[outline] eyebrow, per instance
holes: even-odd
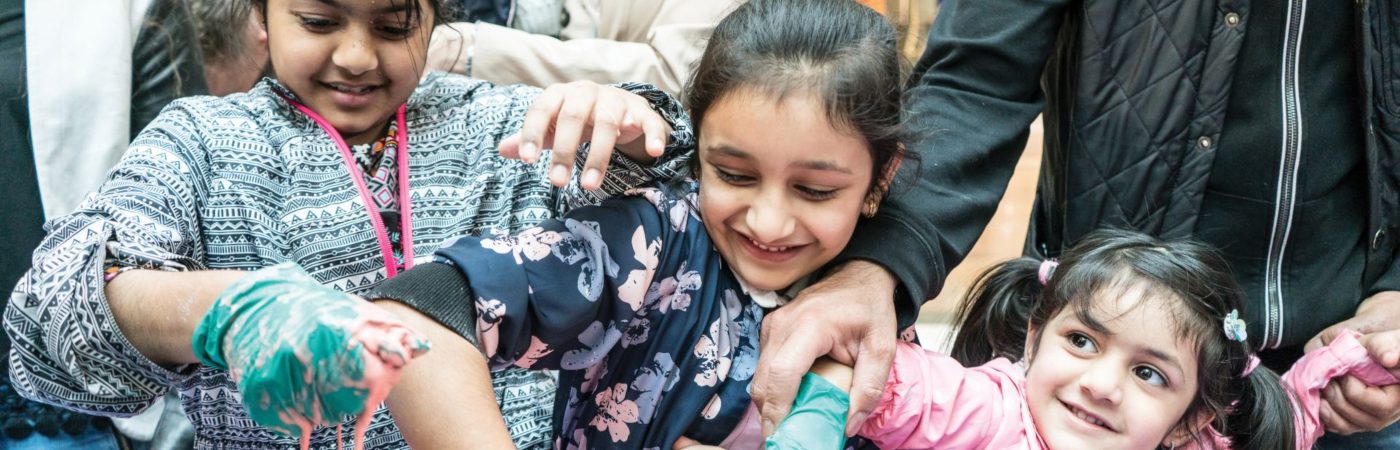
[[[380,14],[402,12],[409,9],[409,2],[414,0],[407,0],[397,4],[391,1],[387,2],[389,5],[378,9],[375,12]],[[315,0],[318,2],[333,7],[344,10],[349,9],[344,5],[340,4],[337,0]]]
[[[1166,363],[1174,367],[1179,372],[1184,372],[1181,367],[1180,363],[1173,357],[1167,353],[1154,348],[1146,348],[1145,350],[1149,355]]]
[[[845,167],[829,161],[815,160],[804,160],[794,163],[793,165],[803,169],[823,171],[831,171],[849,174],[854,174],[851,170]],[[755,158],[751,154],[742,150],[726,145],[710,146],[710,150],[729,156],[747,160],[752,160]]]
[[[1075,319],[1088,328],[1099,334],[1112,338],[1115,334],[1090,314],[1084,314],[1075,314]],[[1150,356],[1172,366],[1179,373],[1184,373],[1184,370],[1178,360],[1166,352],[1154,348],[1148,347],[1143,350]]]
[[[1074,316],[1076,320],[1096,333],[1111,337],[1117,335],[1101,322],[1087,312],[1077,312]]]

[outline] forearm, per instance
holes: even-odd
[[[131,270],[122,274],[106,284],[105,290],[112,313],[120,330],[137,350],[153,362],[168,367],[199,362],[193,353],[192,340],[194,330],[219,294],[233,282],[244,276],[247,272],[231,271],[171,272],[152,270]]]
[[[432,342],[432,350],[416,359],[405,368],[402,378],[390,395],[387,403],[406,441],[414,448],[444,448],[511,449],[513,444],[495,399],[485,358],[472,344],[446,327],[398,301],[379,300],[375,304],[397,315],[411,328],[421,333]]]

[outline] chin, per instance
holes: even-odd
[[[739,276],[743,278],[743,281],[751,287],[759,290],[780,292],[797,281],[799,277],[784,273],[776,273],[769,271],[735,271]]]

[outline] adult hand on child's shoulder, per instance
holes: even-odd
[[[1344,434],[1378,431],[1400,420],[1400,385],[1374,387],[1355,377],[1348,375],[1336,379],[1323,390],[1320,417],[1329,432]],[[1354,317],[1329,327],[1310,340],[1305,348],[1309,350],[1326,345],[1343,330],[1350,329],[1362,333],[1366,346],[1372,357],[1393,371],[1400,369],[1400,360],[1392,347],[1384,342],[1400,342],[1390,337],[1400,331],[1400,292],[1384,291],[1371,296],[1362,302]]]
[[[550,148],[553,154],[549,175],[550,183],[561,188],[571,180],[579,145],[590,143],[588,156],[580,180],[581,187],[591,190],[599,188],[614,148],[639,163],[649,164],[663,153],[671,131],[670,126],[645,98],[622,89],[585,80],[549,86],[537,97],[527,112],[519,133],[503,140],[498,148],[502,156],[530,163],[537,161],[543,148]]]
[[[893,299],[896,286],[895,278],[878,265],[864,261],[852,261],[832,271],[825,278],[809,287],[790,303],[766,316],[762,325],[760,357],[751,390],[761,415],[765,435],[769,435],[788,413],[802,378],[812,368],[814,360],[825,355],[840,363],[854,367],[850,389],[851,401],[846,434],[851,435],[878,404],[884,389],[895,351],[897,325]]]

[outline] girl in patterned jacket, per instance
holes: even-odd
[[[290,261],[305,269],[312,281],[339,292],[361,293],[421,261],[449,237],[491,229],[518,230],[567,210],[679,172],[694,142],[677,101],[647,85],[598,86],[587,83],[552,88],[498,87],[464,77],[421,74],[438,0],[253,0],[265,28],[276,80],[264,80],[249,92],[220,98],[198,97],[175,101],[141,133],[101,187],[74,212],[48,222],[46,237],[13,295],[3,323],[12,340],[10,374],[14,387],[28,398],[92,414],[126,417],[142,411],[169,389],[177,388],[196,430],[196,447],[249,449],[303,447],[333,448],[350,440],[329,426],[362,411],[360,432],[374,449],[408,446],[384,404],[362,401],[393,376],[423,345],[396,320],[358,300],[326,296],[271,303],[230,290],[217,305],[214,299],[251,270]],[[547,401],[554,385],[546,373],[498,373],[496,390],[518,447],[540,447],[549,433]],[[503,425],[475,432],[485,442],[511,443]],[[482,423],[501,423],[500,409],[489,408]],[[529,161],[522,163],[500,157],[498,146]],[[593,152],[574,150],[591,137]],[[299,340],[277,347],[273,336]],[[401,415],[399,421],[432,420]]]
[[[1282,378],[1259,364],[1247,340],[1246,324],[1240,319],[1242,296],[1220,257],[1200,245],[1183,242],[1163,242],[1135,232],[1102,231],[1091,234],[1065,253],[1063,263],[1022,257],[991,268],[979,279],[959,314],[961,325],[950,357],[902,342],[881,403],[858,431],[885,449],[1009,449],[1152,448],[1281,450],[1310,448],[1324,431],[1320,422],[1321,392],[1335,377],[1354,375],[1374,386],[1396,384],[1397,378],[1387,369],[1400,363],[1400,332],[1362,335],[1349,331],[1302,357]],[[823,362],[813,371],[832,380],[832,385],[810,375],[804,389],[836,391],[849,383],[850,368]],[[813,417],[844,418],[844,408],[830,407],[797,411],[779,428],[798,432]]]
[[[438,250],[435,263],[421,265],[366,295],[420,329],[454,333],[467,339],[435,337],[431,357],[453,357],[415,361],[413,371],[429,367],[447,382],[483,385],[489,369],[559,369],[559,385],[553,421],[557,448],[661,448],[698,444],[750,449],[762,445],[758,412],[753,408],[748,386],[758,362],[760,320],[844,249],[862,215],[874,215],[888,178],[900,161],[902,132],[900,63],[891,26],[877,13],[850,0],[751,0],[718,24],[687,91],[687,103],[698,131],[699,152],[692,178],[659,183],[519,233],[462,238]],[[442,419],[437,432],[451,435],[470,423],[456,418],[464,401],[456,391],[440,390],[412,408],[435,411]],[[407,380],[395,389],[417,389]]]

